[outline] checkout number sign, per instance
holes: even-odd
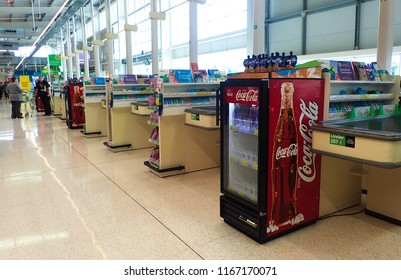
[[[332,132],[330,135],[330,144],[335,145],[353,148],[355,148],[355,138],[354,136],[350,136],[338,134],[334,134]]]

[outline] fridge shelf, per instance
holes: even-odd
[[[191,92],[173,93],[165,93],[163,97],[166,98],[180,98],[197,97],[203,97],[216,96],[216,94],[215,92],[207,91],[200,91],[198,92]]]
[[[250,195],[249,193],[245,193],[245,192],[241,190],[241,186],[236,186],[230,185],[226,188],[231,192],[234,193],[239,196],[248,200],[252,201],[253,203],[257,203],[257,195]]]
[[[245,167],[250,168],[257,171],[258,169],[258,163],[254,161],[245,159],[241,159],[236,156],[231,156],[230,158],[231,162]]]
[[[259,132],[258,133],[258,129],[252,129],[248,127],[243,126],[231,125],[230,128],[230,130],[234,132],[238,132],[246,134],[255,135],[253,136],[258,136]]]

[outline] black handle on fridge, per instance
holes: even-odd
[[[219,88],[216,92],[216,126],[219,126],[220,120],[220,90]]]

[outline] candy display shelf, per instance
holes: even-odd
[[[82,132],[85,137],[92,137],[107,136],[106,115],[105,111],[102,107],[102,99],[105,99],[106,95],[106,85],[88,85],[84,84],[84,96],[85,118],[85,123],[84,128]]]
[[[146,100],[147,96],[151,95],[153,91],[148,88],[148,85],[144,84],[110,84],[110,92],[107,92],[106,100],[103,100],[103,108],[105,108],[108,113],[106,118],[107,120],[108,130],[110,134],[108,140],[104,143],[111,152],[118,152],[151,147],[153,145],[148,141],[148,137],[151,131],[151,127],[147,123],[148,117],[144,114],[136,114],[132,112],[132,103],[140,101]],[[109,99],[109,103],[105,101]]]
[[[186,110],[193,108],[209,108],[216,105],[216,91],[219,90],[219,84],[195,83],[178,83],[176,84],[164,84],[157,98],[157,106],[153,107],[157,118],[157,122],[153,119],[148,121],[149,125],[153,129],[157,128],[158,142],[152,138],[152,143],[156,144],[148,161],[144,163],[150,171],[161,177],[163,177],[211,168],[219,166],[220,162],[220,132],[214,125],[212,129],[206,129],[197,127],[193,124],[186,125]],[[195,113],[187,113],[191,115]]]

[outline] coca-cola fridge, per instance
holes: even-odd
[[[320,156],[311,152],[312,137],[311,126],[323,118],[324,82],[320,79],[230,79],[221,83],[219,98],[221,137],[221,183],[220,214],[224,221],[260,243],[315,222],[319,214],[320,164]]]
[[[70,82],[68,87],[68,91],[66,95],[66,104],[67,118],[66,122],[68,127],[72,129],[82,128],[85,122],[85,114],[83,106],[84,105],[83,88],[83,83],[81,82],[74,83]]]

